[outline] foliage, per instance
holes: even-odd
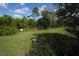
[[[32,11],[33,13],[34,18],[35,16],[39,16],[39,11],[38,7],[34,7]]]
[[[6,35],[11,35],[16,33],[17,31],[15,28],[7,26],[0,26],[0,34],[1,36]]]
[[[31,28],[35,28],[36,26],[36,21],[33,19],[29,19],[27,22],[28,27]]]
[[[0,17],[0,35],[11,35],[15,33],[16,33],[16,28],[14,24],[13,23],[13,18],[9,15],[2,15],[4,16]]]
[[[60,7],[59,7],[59,9],[57,10],[57,13],[60,23],[63,23],[64,25],[68,25],[69,26],[69,25],[73,27],[73,26],[78,25],[78,22],[79,22],[78,18],[79,19],[78,15],[79,16],[78,14],[79,7],[78,6],[79,6],[79,4],[67,3],[66,4],[65,3],[64,4],[59,4]],[[60,5],[61,5],[61,6]]]

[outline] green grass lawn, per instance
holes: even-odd
[[[8,36],[0,36],[0,55],[24,55],[25,53],[29,53],[29,51],[31,47],[32,40],[31,40],[34,36],[35,38],[34,34],[49,33],[59,33],[71,36],[74,36],[69,33],[65,31],[67,30],[63,29],[65,28],[63,27],[59,28],[55,28],[46,30],[34,30],[36,31],[32,30],[34,31],[30,30],[32,31],[27,31],[27,30],[23,32],[20,32],[14,35]]]

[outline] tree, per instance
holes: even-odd
[[[2,17],[0,17],[0,26],[5,24],[5,19],[4,21]]]
[[[30,29],[31,28],[35,28],[36,26],[36,21],[33,19],[29,19],[27,22],[27,23]]]
[[[15,21],[16,26],[19,30],[20,29],[22,25],[21,20],[20,18],[16,18]]]
[[[4,15],[0,17],[0,35],[11,35],[16,33],[17,31],[15,25],[13,23],[15,22],[13,20],[15,19],[13,18],[9,15]]]
[[[26,28],[27,26],[27,19],[24,15],[21,21],[23,27]]]
[[[34,19],[36,19],[37,16],[39,16],[39,11],[38,7],[34,7],[33,10],[32,9]]]
[[[43,29],[48,28],[50,25],[51,19],[52,15],[51,17],[52,13],[52,12],[46,8],[43,8],[45,9],[41,12],[41,16],[43,16],[42,19],[42,23]]]
[[[79,15],[78,14],[79,10],[78,12],[79,8],[79,4],[75,4],[71,3],[72,4],[68,3],[68,4],[60,4],[59,6],[61,5],[61,7],[59,7],[58,12],[57,10],[57,14],[59,18],[59,20],[67,23],[67,22],[71,22],[75,24],[73,25],[79,24],[74,22],[75,21],[79,21],[74,19],[77,18],[78,18]],[[64,20],[63,21],[63,19],[64,19]],[[69,19],[70,19],[70,20],[69,21]]]
[[[78,34],[79,34],[79,30],[76,29],[79,27],[79,4],[75,4],[75,3],[74,4],[73,3],[65,3],[65,4],[60,4],[59,6],[61,7],[59,7],[59,9],[57,10],[57,13],[60,23],[61,23],[64,25],[68,26],[67,31],[68,31],[75,34],[79,38],[79,35]],[[60,6],[61,5],[61,6]]]
[[[3,23],[7,26],[11,26],[12,22],[12,17],[9,15],[3,15],[2,18],[3,19],[5,23]]]

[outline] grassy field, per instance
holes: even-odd
[[[9,56],[14,55],[26,55],[24,54],[29,53],[29,51],[31,47],[32,40],[31,39],[37,36],[34,36],[34,34],[49,33],[59,33],[71,36],[74,36],[70,34],[71,33],[66,32],[65,28],[63,27],[60,28],[56,28],[45,30],[37,30],[33,31],[35,30],[27,31],[27,30],[23,32],[20,32],[14,35],[8,36],[0,36],[0,55],[11,55]]]

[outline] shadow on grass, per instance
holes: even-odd
[[[66,28],[66,32],[67,30],[70,34],[71,33],[79,39],[79,30],[74,29]]]
[[[30,49],[29,55],[34,56],[55,56],[53,55],[58,56],[67,56],[65,55],[70,56],[75,56],[79,55],[79,40],[72,37],[69,37],[69,36],[56,33],[46,33],[42,34],[34,34],[38,37],[34,39],[36,39],[36,41],[33,41],[31,51]]]

